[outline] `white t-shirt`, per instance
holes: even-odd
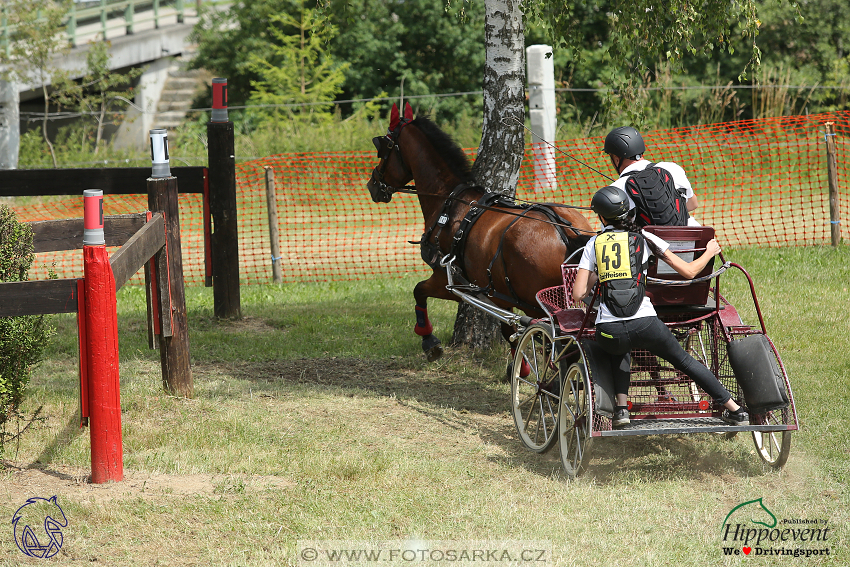
[[[600,302],[596,320],[596,324],[617,321],[635,319],[652,316],[656,316],[656,312],[649,298],[645,295],[642,302],[637,312],[633,315],[629,317],[618,317],[612,314],[605,304]],[[578,265],[578,269],[585,269],[591,272],[596,272],[596,262],[595,243],[597,236],[593,236],[586,245]],[[645,239],[650,240],[654,243],[662,254],[670,248],[667,242],[655,235],[642,230],[641,232]],[[646,263],[650,255],[650,251],[648,246],[644,247],[643,263]],[[606,226],[604,230],[613,229],[613,226]]]
[[[672,162],[658,162],[654,164],[669,172],[673,178],[674,186],[682,193],[686,200],[694,196],[694,192],[690,182],[681,166]],[[621,189],[625,191],[626,183],[629,177],[624,174],[642,171],[648,167],[652,162],[646,159],[642,159],[629,165],[620,173],[621,177],[613,181],[610,185]],[[688,226],[701,226],[694,218],[689,216]],[[635,209],[635,204],[626,191],[629,202],[629,210]]]

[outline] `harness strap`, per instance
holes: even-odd
[[[487,271],[489,283],[488,284],[489,296],[498,298],[515,304],[524,310],[530,309],[536,309],[536,307],[521,300],[513,288],[510,279],[507,274],[507,267],[505,258],[502,252],[503,245],[507,232],[520,218],[524,218],[525,214],[531,210],[530,208],[523,212],[523,216],[519,216],[514,219],[503,232],[496,252],[488,267]],[[505,278],[505,282],[511,295],[510,297],[497,291],[493,285],[492,274],[492,269],[495,259],[501,255]]]
[[[438,240],[443,228],[447,224],[450,210],[454,204],[458,199],[459,195],[469,189],[475,188],[484,189],[479,186],[463,183],[456,187],[446,199],[440,212],[432,223],[423,234],[419,242],[421,249],[421,253],[423,260],[433,269],[437,269],[442,253],[440,249]],[[432,240],[432,235],[436,227],[439,227]]]

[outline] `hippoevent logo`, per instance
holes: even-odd
[[[63,536],[61,528],[67,527],[68,522],[63,511],[57,501],[57,495],[48,499],[37,497],[30,498],[15,513],[12,519],[15,541],[21,552],[28,556],[36,558],[48,558],[56,555],[63,544]]]
[[[826,519],[794,518],[777,519],[760,498],[738,504],[727,514],[721,529],[721,543],[723,555],[740,556],[776,556],[809,557],[819,555],[831,555],[828,543],[830,535],[830,528]]]

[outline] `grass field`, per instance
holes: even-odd
[[[178,399],[162,393],[158,352],[146,350],[143,288],[125,286],[118,299],[125,481],[103,485],[89,485],[89,432],[78,428],[76,325],[73,316],[54,316],[58,332],[45,362],[35,371],[26,405],[28,412],[42,406],[42,416],[16,445],[8,447],[0,480],[2,565],[41,565],[45,560],[26,558],[15,546],[10,518],[27,498],[56,496],[69,521],[56,563],[120,565],[321,565],[298,559],[305,541],[345,540],[361,544],[449,541],[459,551],[488,540],[497,549],[528,541],[548,552],[542,565],[805,565],[848,565],[850,446],[845,435],[850,417],[850,326],[847,309],[850,250],[842,248],[725,249],[727,258],[746,266],[754,276],[767,326],[789,372],[802,427],[793,436],[790,460],[780,473],[763,467],[748,435],[729,440],[707,434],[596,441],[589,471],[572,484],[563,478],[557,452],[535,455],[521,446],[508,410],[509,387],[501,382],[508,350],[502,345],[485,355],[452,348],[438,363],[426,364],[413,331],[412,278],[366,282],[242,287],[243,321],[218,323],[213,317],[212,289],[187,288],[195,399]],[[739,504],[759,498],[778,519],[825,519],[831,529],[828,541],[792,546],[830,549],[830,555],[806,558],[723,555],[721,533],[723,519]],[[726,277],[723,290],[750,324],[755,321],[742,277]],[[454,304],[431,302],[436,334],[447,343],[453,325]],[[421,561],[339,562],[334,565],[427,565]]]

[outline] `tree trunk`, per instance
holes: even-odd
[[[485,26],[486,56],[484,82],[484,116],[482,137],[473,171],[478,182],[490,191],[514,196],[520,167],[524,153],[524,136],[523,131],[525,99],[525,56],[523,14],[517,0],[485,0]],[[499,321],[462,302],[459,306],[451,344],[482,348],[490,346],[498,339]]]
[[[58,165],[55,153],[54,147],[49,138],[47,128],[47,124],[49,113],[49,97],[46,84],[46,80],[43,71],[40,75],[41,79],[42,88],[44,95],[44,112],[42,122],[42,132],[44,141],[47,143],[51,156],[54,168],[58,168]]]

